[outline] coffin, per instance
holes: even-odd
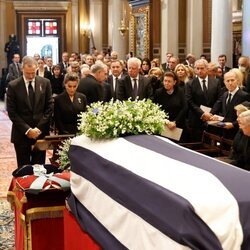
[[[232,249],[250,249],[250,173],[228,164],[179,146],[163,137],[144,135],[130,136],[107,140],[93,140],[83,135],[73,139],[69,154],[71,165],[71,192],[68,203],[73,215],[83,231],[87,233],[104,249]]]

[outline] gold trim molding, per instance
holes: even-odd
[[[67,11],[69,6],[70,2],[62,1],[13,1],[13,5],[15,10],[34,10],[34,6],[36,10],[37,11],[48,11],[63,10]]]
[[[129,34],[130,40],[130,51],[134,53],[133,54],[134,56],[142,58],[149,57],[149,39],[150,35],[149,24],[149,6],[143,6],[145,7],[136,8],[132,10],[132,14],[130,18],[130,30]]]

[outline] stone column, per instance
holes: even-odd
[[[166,54],[167,52],[171,52],[175,55],[173,56],[178,56],[178,23],[178,16],[179,0],[162,0],[161,5],[162,12],[161,13],[161,59],[163,63],[165,62]]]
[[[5,43],[8,42],[8,37],[6,33],[6,31],[7,33],[5,24],[6,20],[6,1],[4,0],[0,0],[0,51],[1,49],[0,58],[0,69],[8,67],[7,66],[6,54],[4,51]],[[0,71],[0,78],[2,75],[2,71]]]
[[[79,27],[79,16],[78,12],[79,8],[78,4],[78,0],[72,0],[72,24],[71,28],[72,32],[72,51],[77,52],[79,52],[79,36],[80,32]]]
[[[227,57],[227,65],[231,67],[232,65],[232,46],[233,48],[232,39],[232,1],[230,0],[212,0],[212,20],[211,43],[211,61],[216,63],[218,60],[218,56],[221,54],[225,54]]]
[[[109,14],[108,12],[109,20],[109,44],[112,46],[113,50],[118,52],[119,59],[125,59],[125,56],[128,51],[126,51],[126,43],[127,39],[128,31],[126,32],[124,36],[121,35],[118,29],[120,26],[122,18],[123,20],[124,18],[127,23],[128,16],[129,16],[125,10],[126,10],[126,1],[124,0],[110,0],[109,3]]]
[[[95,46],[98,51],[102,51],[102,38],[103,34],[102,29],[102,1],[100,0],[91,0],[90,2],[89,0],[90,6],[90,26],[92,30],[92,35],[90,38],[90,47],[91,47]]]
[[[198,0],[188,0],[187,3],[187,9],[186,36],[186,54],[190,53],[194,54],[198,59],[203,52],[203,14],[202,16],[203,10],[203,6],[202,1]]]
[[[242,12],[243,16],[242,25],[242,55],[250,57],[250,15],[249,17],[250,9],[250,1],[248,0],[243,0]]]

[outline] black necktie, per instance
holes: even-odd
[[[34,100],[34,91],[32,85],[32,81],[29,81],[28,89],[29,95],[29,100],[32,108],[33,110]]]
[[[137,83],[137,79],[133,79],[134,83],[133,92],[133,97],[136,98],[137,94],[137,88],[138,90]]]
[[[17,62],[16,65],[15,63],[16,67],[18,78],[20,76],[19,72],[19,68]]]
[[[118,77],[116,77],[115,80],[114,93],[116,93],[118,80]]]
[[[232,95],[233,94],[229,93],[227,103],[227,107],[229,105],[231,101]]]
[[[206,80],[204,79],[202,80],[203,86],[203,91],[206,98],[207,96],[207,91]]]

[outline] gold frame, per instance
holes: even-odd
[[[149,6],[146,6],[138,8],[132,10],[132,13],[130,19],[130,30],[129,34],[130,40],[130,52],[132,52],[134,57],[135,56],[141,58],[149,58]]]

